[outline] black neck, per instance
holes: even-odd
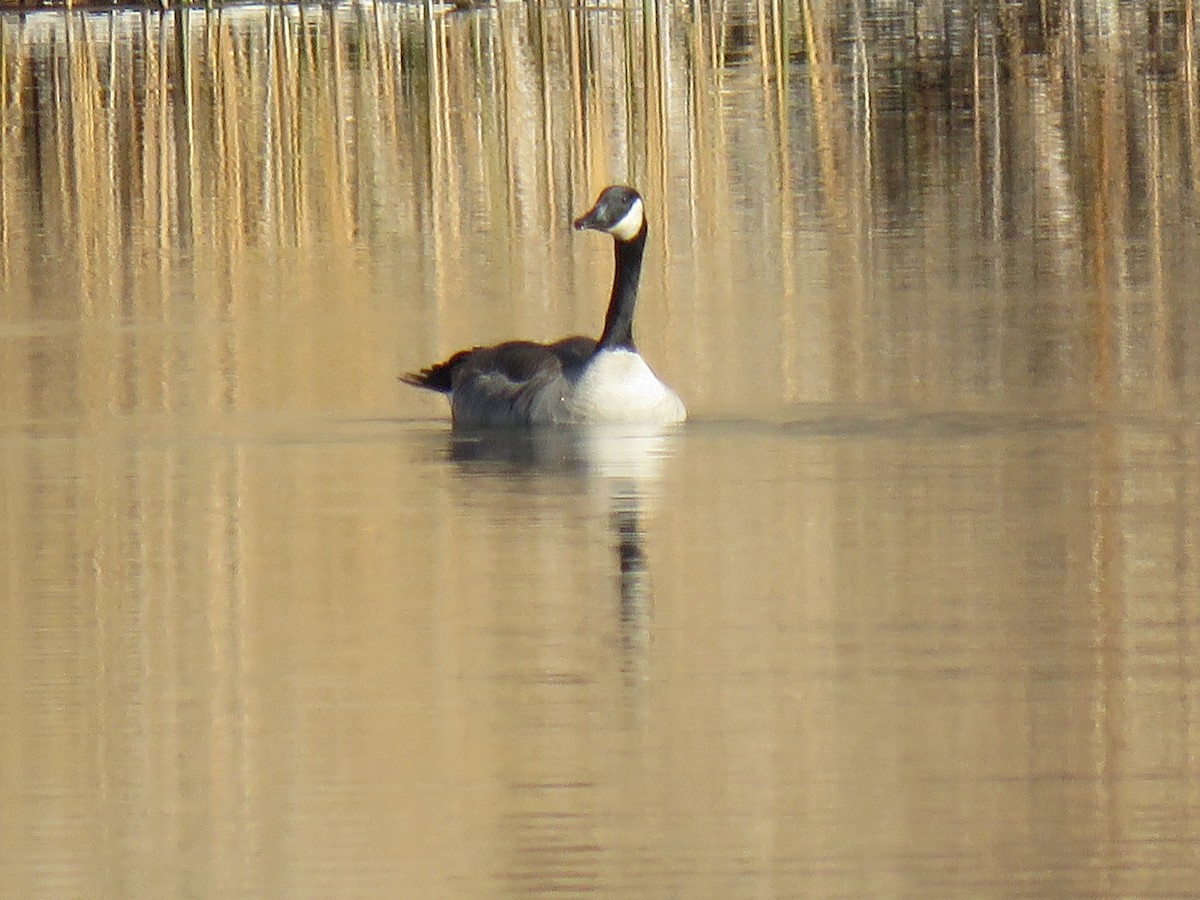
[[[647,232],[647,228],[644,222],[636,237],[629,241],[614,240],[615,266],[612,292],[606,316],[604,329],[596,350],[615,349],[635,349],[632,328],[634,311]]]

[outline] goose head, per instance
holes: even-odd
[[[613,185],[604,189],[591,210],[574,221],[575,230],[590,229],[610,234],[617,241],[626,243],[635,240],[644,230],[645,223],[642,198],[634,188],[622,185]]]

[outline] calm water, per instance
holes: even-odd
[[[923,5],[736,2],[669,6],[512,4],[465,12],[391,5],[0,15],[0,871],[0,895],[18,897],[467,897],[595,894],[617,897],[1186,896],[1200,884],[1200,120],[1192,4],[1101,3],[1037,17],[1009,4],[960,17]],[[652,227],[638,326],[639,346],[694,414],[675,435],[562,434],[505,441],[452,438],[443,401],[398,385],[396,375],[475,342],[598,331],[611,270],[608,242],[568,227],[604,184],[624,179],[644,190]]]

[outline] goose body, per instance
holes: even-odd
[[[453,424],[461,428],[504,427],[602,423],[665,425],[684,421],[687,412],[680,398],[658,379],[633,345],[632,322],[647,232],[642,199],[631,187],[611,186],[603,191],[592,209],[574,222],[575,229],[599,230],[613,236],[615,253],[614,281],[603,333],[599,339],[573,335],[550,344],[527,341],[513,341],[461,351],[440,363],[401,378],[405,383],[449,395]]]

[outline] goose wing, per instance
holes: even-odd
[[[460,351],[443,362],[417,372],[401,376],[402,381],[411,385],[450,394],[454,419],[458,425],[489,426],[549,423],[563,420],[565,413],[563,402],[572,388],[579,371],[595,351],[596,340],[575,335],[552,344],[518,341]]]

